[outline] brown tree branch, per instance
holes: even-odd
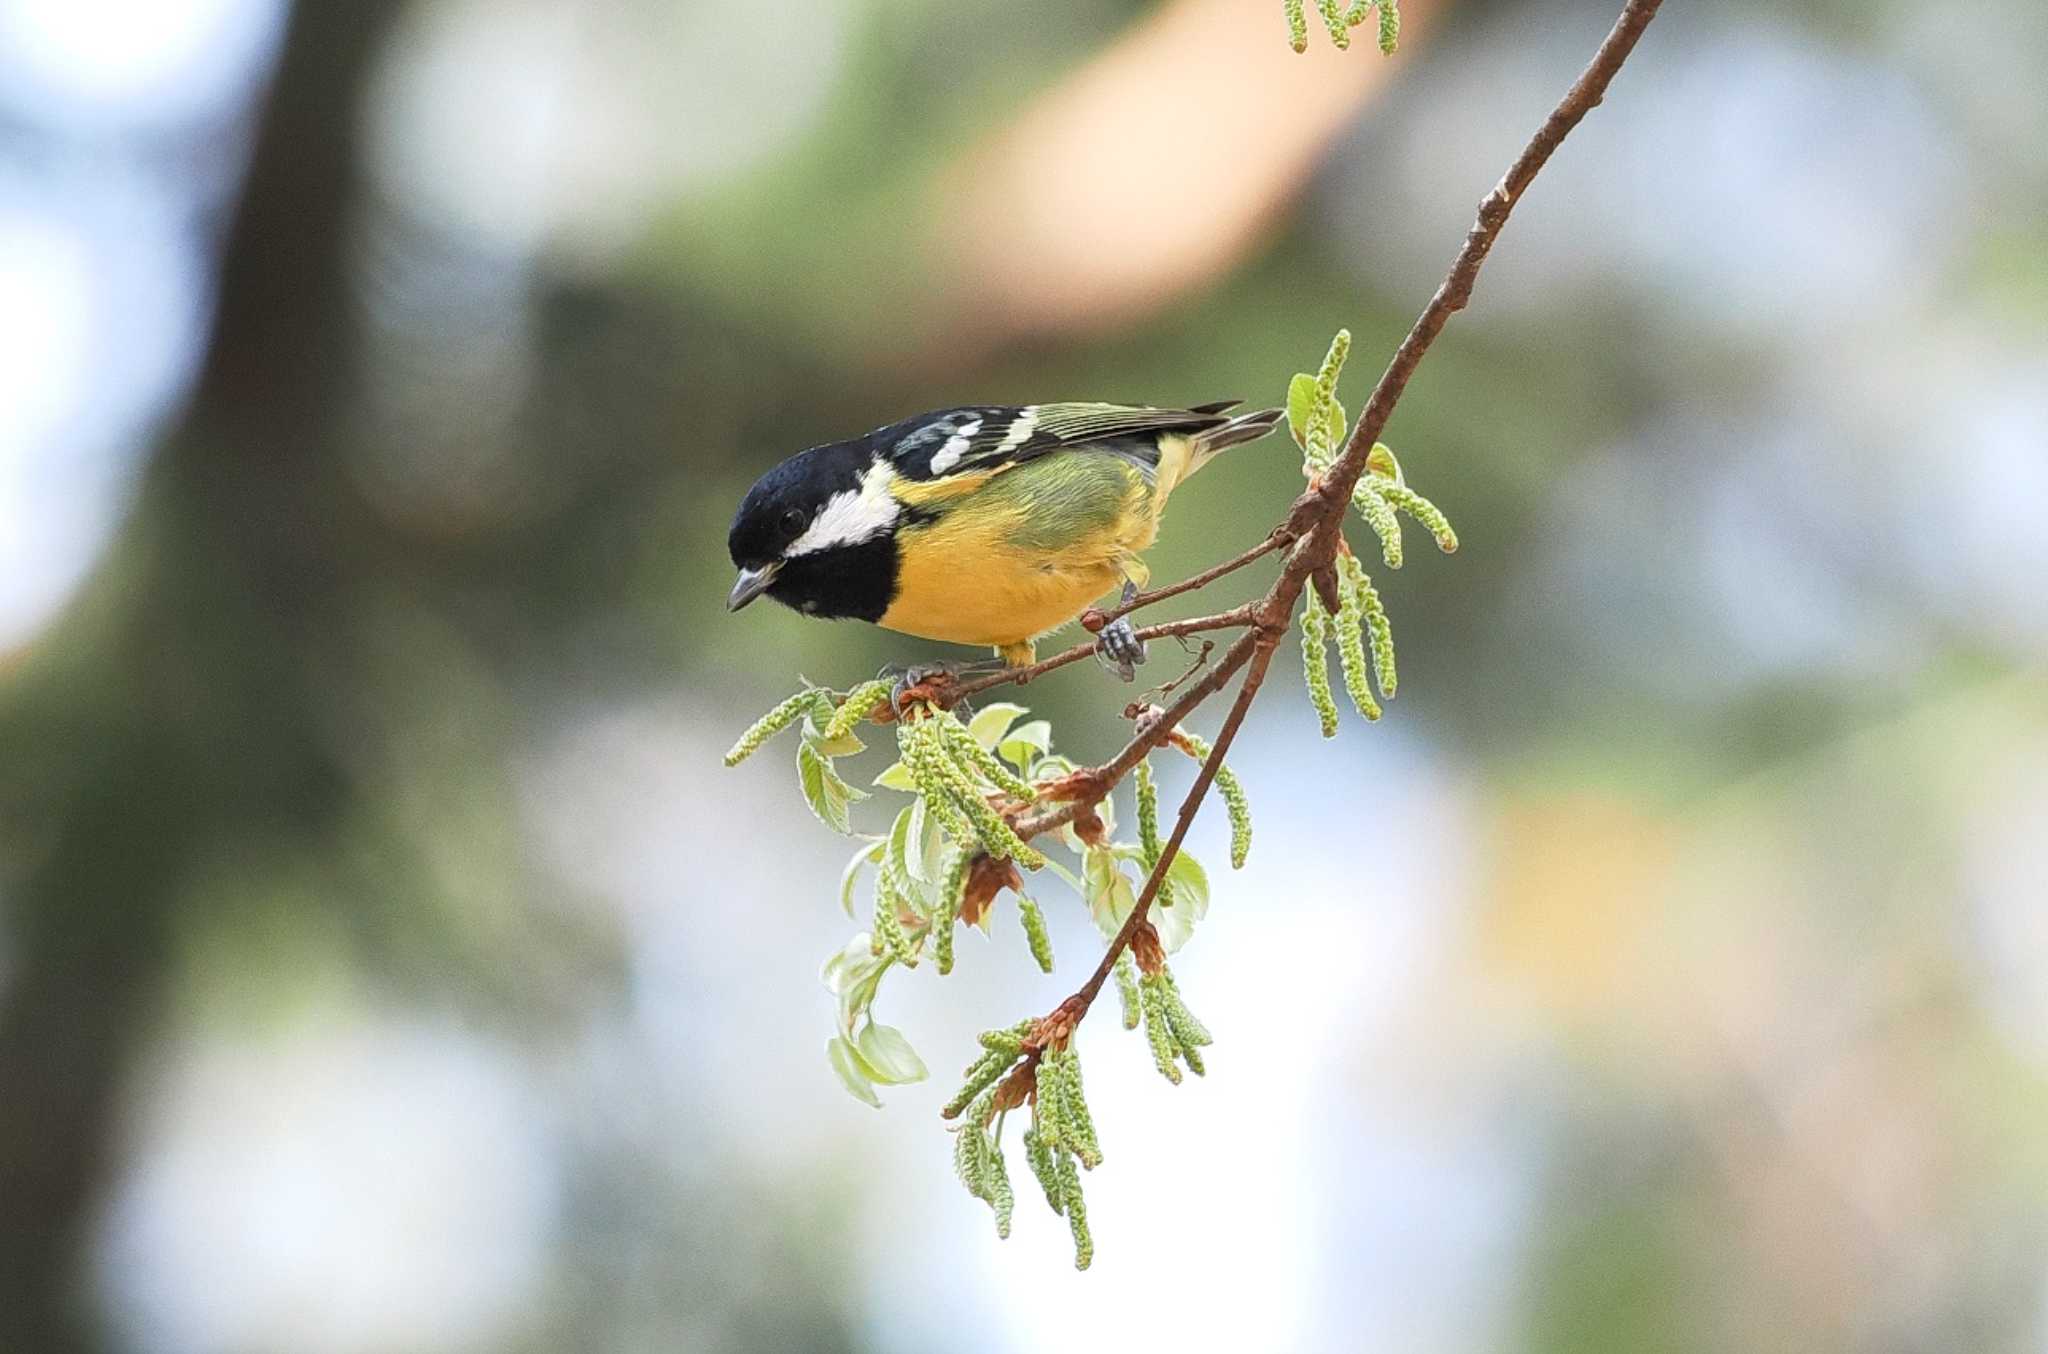
[[[1241,666],[1249,668],[1227,718],[1180,807],[1174,827],[1131,910],[1088,981],[1041,1022],[1040,1036],[1064,1041],[1086,1014],[1120,957],[1138,933],[1262,681],[1303,588],[1334,560],[1350,495],[1410,378],[1452,314],[1467,306],[1477,275],[1514,206],[1566,136],[1601,99],[1659,8],[1662,0],[1629,0],[1589,64],[1477,210],[1477,217],[1446,277],[1399,346],[1363,408],[1343,452],[1324,475],[1296,500],[1287,518],[1266,542],[1217,568],[1101,616],[1104,622],[1157,598],[1193,590],[1286,544],[1292,546],[1281,574],[1260,600],[1243,609],[1251,627],[1234,642],[1221,661],[1110,762],[1080,775],[1086,790],[1071,802],[1018,820],[1017,829],[1027,837],[1067,822],[1105,795],[1207,697],[1220,689]]]

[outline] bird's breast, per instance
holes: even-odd
[[[931,522],[904,528],[898,535],[897,591],[879,624],[899,632],[956,643],[1001,646],[1025,642],[1074,620],[1084,609],[1143,568],[1136,557],[1157,534],[1150,486],[1143,477],[1104,456],[1085,469],[1112,473],[1115,479],[1089,483],[1073,476],[1073,467],[1025,466],[1002,475]]]

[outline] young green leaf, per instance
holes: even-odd
[[[840,888],[840,900],[844,911],[849,920],[854,917],[854,896],[859,876],[864,866],[879,862],[886,847],[886,841],[877,841],[858,848],[843,870]]]
[[[1091,847],[1086,850],[1083,860],[1083,879],[1086,890],[1085,901],[1092,917],[1105,938],[1113,938],[1135,905],[1136,893],[1115,852],[1109,848]]]
[[[914,794],[918,786],[905,762],[899,759],[874,778],[872,784],[877,787],[891,789]]]
[[[968,732],[983,749],[993,749],[1000,743],[1016,721],[1028,712],[1026,707],[1006,702],[995,702],[983,707],[974,714],[966,727]]]
[[[1298,447],[1306,449],[1318,406],[1316,377],[1306,373],[1297,373],[1290,381],[1286,406],[1287,420],[1290,433]]]
[[[907,1084],[924,1080],[929,1074],[926,1066],[900,1031],[892,1027],[871,1022],[859,1033],[856,1048],[877,1083],[885,1085]]]
[[[849,785],[839,776],[829,760],[810,743],[800,744],[798,760],[801,789],[808,805],[821,822],[842,835],[851,833],[849,809],[851,803],[869,796]]]
[[[1015,767],[1021,775],[1029,778],[1038,759],[1050,753],[1052,728],[1047,720],[1034,720],[1018,724],[1005,734],[997,747],[998,755]]]
[[[828,1061],[848,1092],[871,1107],[880,1108],[881,1102],[854,1048],[843,1037],[835,1036],[827,1044]]]
[[[1194,856],[1182,848],[1168,865],[1166,881],[1172,888],[1174,906],[1169,909],[1157,909],[1149,915],[1158,933],[1163,948],[1170,954],[1178,951],[1191,936],[1196,924],[1206,916],[1210,900],[1210,887],[1206,872]]]

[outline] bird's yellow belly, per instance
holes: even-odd
[[[878,623],[897,632],[948,642],[1014,648],[1069,622],[1123,581],[1124,570],[1112,560],[1049,560],[1014,552],[989,552],[978,557],[970,570],[940,550],[929,555],[906,560],[899,570],[897,595]]]
[[[1137,555],[1156,537],[1159,505],[1146,478],[1114,456],[1073,454],[1044,458],[957,489],[949,486],[927,497],[943,506],[935,520],[898,534],[897,591],[879,623],[889,629],[931,639],[996,647],[1009,662],[1026,661],[1034,639],[1067,623],[1127,578],[1143,583],[1145,570]]]

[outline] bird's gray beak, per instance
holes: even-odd
[[[781,566],[778,560],[756,569],[742,569],[728,598],[728,612],[737,611],[758,597],[772,585]]]

